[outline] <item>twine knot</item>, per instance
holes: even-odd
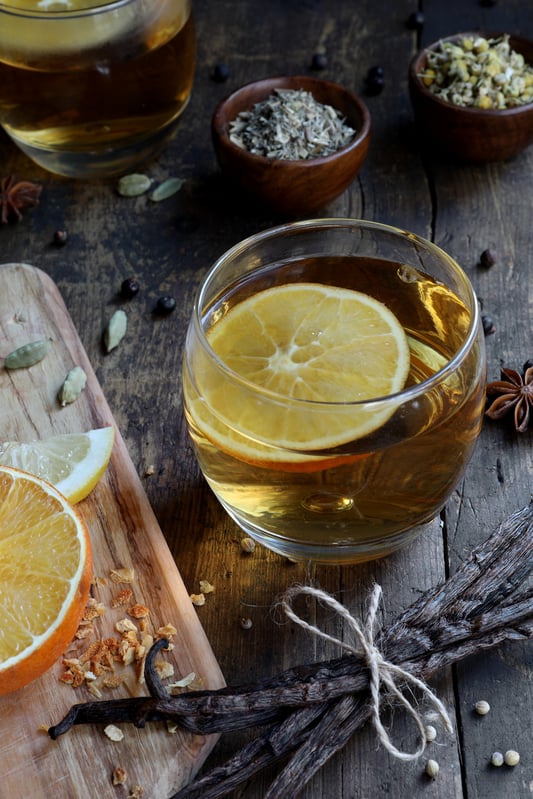
[[[336,644],[345,650],[364,659],[370,673],[371,718],[379,740],[389,753],[400,760],[407,761],[416,759],[424,752],[426,745],[426,738],[423,718],[417,709],[398,687],[399,683],[407,684],[420,690],[427,701],[433,708],[447,732],[451,733],[453,729],[449,715],[444,705],[423,680],[408,671],[385,659],[375,642],[376,618],[382,595],[382,588],[376,584],[371,593],[368,614],[365,622],[362,626],[348,609],[329,594],[319,589],[309,586],[294,586],[286,591],[280,601],[280,605],[288,618],[313,634]],[[301,594],[305,594],[313,597],[331,608],[342,617],[354,634],[356,642],[354,646],[324,632],[320,628],[305,621],[293,610],[292,603],[295,597]],[[415,752],[405,752],[395,747],[381,720],[382,685],[388,692],[406,711],[414,721],[419,733],[419,745]]]

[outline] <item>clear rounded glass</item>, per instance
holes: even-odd
[[[321,219],[288,224],[259,233],[233,247],[216,262],[201,284],[188,330],[183,369],[184,407],[190,435],[202,473],[226,510],[247,534],[271,549],[293,559],[332,563],[355,563],[383,556],[410,542],[444,506],[469,461],[481,427],[484,406],[485,354],[478,303],[468,278],[456,262],[436,245],[408,232],[377,223],[351,219]],[[210,346],[209,332],[231,308],[244,299],[273,286],[302,282],[324,284],[360,291],[387,305],[405,330],[409,346],[410,372],[404,387],[398,394],[359,402],[325,402],[296,399],[271,392],[236,373]],[[278,447],[275,438],[260,441],[254,420],[268,414],[281,429],[289,417],[304,429],[314,429],[320,415],[327,430],[329,420],[352,419],[354,413],[376,418],[375,429],[334,447]]]
[[[194,73],[196,41],[190,0],[116,0],[107,3],[100,0],[4,0],[0,5],[0,124],[16,144],[34,161],[49,171],[75,178],[94,178],[124,173],[157,153],[173,134],[191,93]]]

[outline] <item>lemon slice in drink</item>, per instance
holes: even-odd
[[[392,414],[398,404],[385,399],[403,389],[410,366],[409,348],[405,331],[396,317],[384,304],[361,292],[319,284],[298,283],[279,286],[262,291],[240,302],[219,319],[207,333],[209,344],[220,360],[232,374],[230,378],[208,358],[199,356],[193,367],[195,388],[188,409],[192,425],[223,450],[244,460],[257,463],[294,462],[313,459],[312,453],[341,446],[377,430]],[[384,398],[369,405],[366,401]]]
[[[82,433],[64,434],[28,443],[4,442],[0,447],[0,464],[15,467],[38,476],[53,484],[72,504],[79,502],[90,493],[102,476],[109,462],[114,441],[114,427],[105,427]]]

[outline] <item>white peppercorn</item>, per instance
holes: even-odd
[[[475,711],[479,715],[485,715],[489,713],[490,707],[489,703],[485,700],[481,700],[476,702],[474,707]]]
[[[437,736],[437,732],[435,727],[431,725],[427,725],[424,730],[426,743],[427,742],[431,742],[435,740]]]
[[[431,759],[427,761],[425,769],[426,774],[432,779],[436,778],[439,772],[439,765],[437,761]]]
[[[249,537],[245,537],[241,539],[241,548],[243,552],[248,553],[253,553],[255,549],[256,545],[255,541]]]
[[[499,767],[503,765],[504,761],[504,757],[502,753],[497,751],[496,751],[492,754],[491,759],[491,764],[496,767]]]
[[[504,760],[505,764],[512,767],[518,765],[520,760],[520,756],[518,752],[514,750],[507,750],[504,755]]]

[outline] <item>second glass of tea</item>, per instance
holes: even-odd
[[[321,219],[288,224],[256,234],[223,254],[201,284],[188,331],[183,372],[184,408],[192,442],[203,474],[225,509],[250,537],[290,559],[330,563],[356,563],[387,555],[411,541],[442,509],[469,462],[482,424],[485,380],[485,355],[478,303],[469,280],[457,263],[436,245],[413,234],[378,223],[349,219]]]
[[[0,124],[17,145],[34,161],[49,171],[75,178],[95,178],[123,173],[156,154],[173,133],[190,96],[195,66],[195,37],[190,0],[21,0],[0,0]]]

